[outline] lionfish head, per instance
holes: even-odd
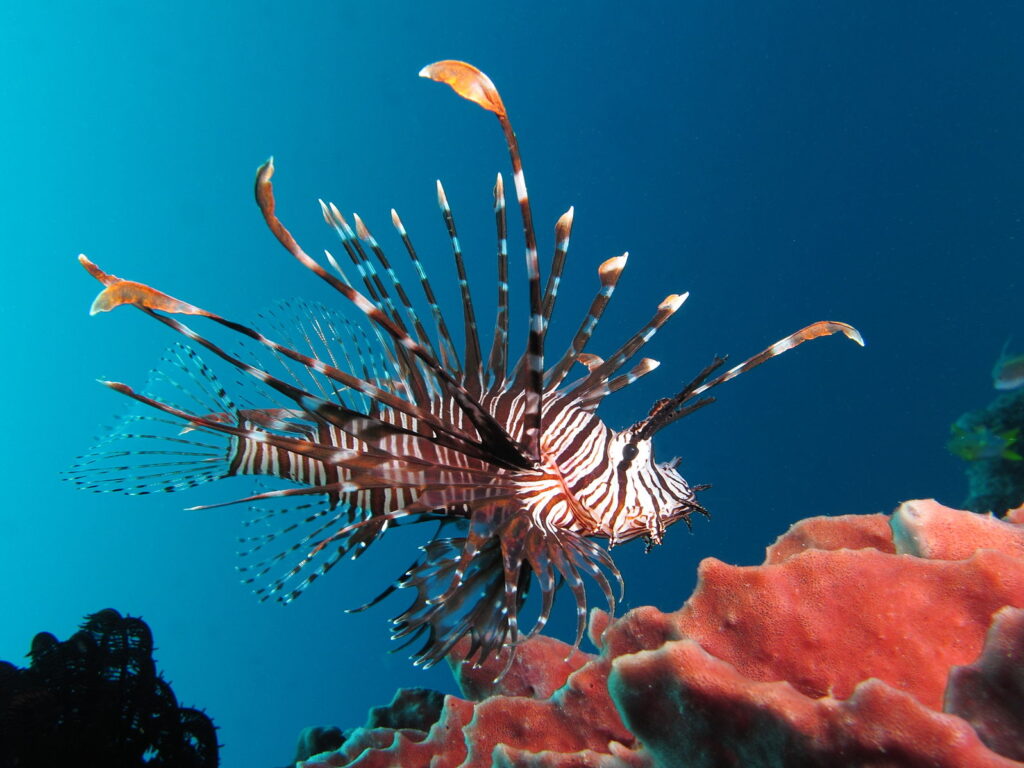
[[[661,543],[665,528],[681,520],[690,525],[690,516],[694,511],[708,516],[707,510],[695,501],[695,493],[709,486],[690,486],[677,471],[678,460],[659,464],[654,461],[652,438],[659,430],[713,402],[715,397],[705,394],[711,389],[806,341],[839,332],[862,347],[864,342],[859,332],[848,324],[832,321],[819,321],[803,328],[778,341],[754,356],[714,377],[709,378],[727,362],[725,356],[717,356],[674,396],[657,400],[650,409],[648,416],[617,435],[609,447],[609,460],[617,463],[617,476],[626,499],[636,498],[645,500],[648,507],[627,508],[617,521],[613,519],[609,535],[612,544],[643,535],[649,546]]]
[[[656,461],[652,437],[641,436],[642,423],[615,434],[608,443],[607,461],[615,467],[621,505],[616,513],[607,517],[607,530],[603,531],[613,546],[638,537],[643,538],[649,548],[662,543],[665,531],[672,524],[682,521],[690,527],[690,516],[695,512],[708,516],[707,510],[696,501],[696,492],[708,488],[708,485],[690,486],[677,469],[679,462],[678,458],[665,462]]]

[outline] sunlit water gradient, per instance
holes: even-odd
[[[951,421],[992,398],[989,371],[1007,335],[1019,333],[1024,239],[1024,51],[1019,38],[1024,10],[1015,3],[962,4],[666,3],[657,11],[616,3],[520,4],[498,11],[480,3],[94,3],[6,4],[0,7],[4,172],[4,399],[8,420],[0,563],[3,592],[0,658],[19,661],[40,629],[67,637],[84,614],[108,606],[146,618],[156,634],[158,660],[182,702],[206,707],[218,725],[227,767],[285,765],[301,726],[362,724],[367,707],[387,702],[398,685],[455,690],[445,669],[422,672],[389,651],[385,619],[406,606],[402,598],[355,617],[340,612],[375,594],[411,560],[418,532],[400,530],[353,567],[341,566],[290,607],[257,603],[233,572],[241,508],[182,513],[181,508],[247,492],[247,483],[141,498],[87,495],[58,477],[125,404],[98,376],[140,384],[173,335],[134,311],[87,318],[97,286],[74,261],[83,251],[116,275],[141,280],[230,317],[248,319],[275,299],[302,296],[336,302],[273,241],[252,200],[253,171],[273,153],[279,213],[311,254],[336,245],[315,204],[318,195],[359,213],[393,251],[387,210],[397,207],[430,267],[444,304],[459,309],[450,254],[434,199],[434,178],[443,178],[459,226],[483,318],[493,305],[492,178],[508,161],[494,118],[415,75],[422,65],[441,58],[463,58],[483,68],[500,87],[520,138],[545,256],[555,218],[572,203],[577,207],[570,261],[551,336],[559,349],[589,302],[599,262],[629,249],[630,263],[591,352],[607,352],[669,293],[691,290],[691,299],[644,353],[663,361],[659,371],[605,404],[604,420],[621,429],[722,351],[741,358],[814,319],[844,319],[865,333],[866,350],[837,340],[815,342],[721,388],[720,402],[658,435],[659,458],[681,455],[687,479],[715,484],[702,498],[715,519],[670,530],[665,545],[645,557],[638,542],[614,553],[628,583],[627,604],[677,608],[693,586],[696,564],[705,556],[751,565],[791,522],[808,515],[889,511],[901,500],[927,495],[957,505],[966,492],[959,461],[943,448]],[[514,330],[521,345],[526,326],[522,264],[513,258]],[[569,616],[561,613],[550,631],[568,638]]]

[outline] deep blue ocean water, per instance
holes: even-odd
[[[358,725],[400,685],[455,691],[445,668],[422,672],[389,650],[385,620],[406,606],[403,598],[354,617],[341,612],[373,595],[410,561],[418,532],[398,531],[356,564],[340,566],[293,605],[259,604],[234,574],[241,508],[184,513],[183,507],[230,498],[243,485],[137,498],[83,494],[58,476],[126,403],[93,380],[102,376],[140,385],[173,335],[134,311],[86,316],[98,286],[74,261],[81,251],[115,274],[151,284],[229,317],[244,319],[282,297],[336,300],[274,242],[251,198],[256,166],[273,153],[278,212],[312,254],[337,243],[320,219],[317,196],[359,213],[399,260],[387,210],[400,210],[450,312],[459,311],[450,254],[434,198],[434,178],[444,180],[466,250],[481,318],[494,306],[492,180],[509,162],[494,118],[415,74],[430,61],[456,57],[476,63],[498,84],[518,132],[545,257],[556,217],[571,204],[577,208],[570,260],[551,335],[560,350],[591,298],[598,263],[627,249],[631,260],[591,351],[606,354],[671,292],[692,291],[688,303],[645,351],[661,368],[601,408],[609,425],[625,428],[721,351],[741,358],[815,319],[847,320],[864,332],[865,350],[837,338],[814,342],[720,388],[719,402],[657,436],[659,458],[680,455],[686,478],[715,485],[701,497],[715,517],[671,530],[664,545],[645,557],[640,542],[616,550],[630,605],[677,609],[693,587],[697,562],[710,555],[738,565],[759,563],[765,547],[793,521],[811,515],[889,511],[904,499],[929,496],[956,506],[967,493],[961,463],[944,449],[951,421],[993,397],[989,372],[1007,335],[1024,336],[1019,310],[1024,274],[1024,11],[1018,3],[695,2],[654,4],[310,3],[10,3],[0,6],[4,251],[4,392],[8,424],[0,544],[0,658],[19,662],[38,630],[68,637],[84,614],[109,606],[144,618],[155,631],[158,661],[183,703],[205,707],[220,727],[223,766],[285,765],[300,727],[313,724]],[[521,250],[513,246],[514,336],[521,345],[526,326]],[[562,615],[551,632],[569,640],[569,616]]]

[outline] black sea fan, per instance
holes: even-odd
[[[654,460],[652,438],[659,429],[712,401],[707,391],[806,340],[839,332],[862,344],[858,331],[840,322],[818,322],[792,334],[734,368],[715,375],[725,359],[717,358],[675,396],[657,401],[646,418],[620,432],[607,427],[595,413],[602,400],[658,366],[647,357],[622,370],[687,298],[670,294],[643,326],[605,359],[584,351],[626,263],[626,254],[605,261],[598,269],[600,287],[566,350],[546,367],[545,344],[574,221],[572,208],[557,221],[552,269],[542,286],[532,216],[517,141],[499,94],[485,74],[463,62],[444,61],[426,67],[420,75],[439,81],[498,116],[508,146],[524,239],[530,313],[523,355],[513,364],[508,354],[509,308],[505,194],[500,174],[493,192],[497,237],[497,315],[489,352],[484,356],[455,223],[440,182],[437,190],[461,288],[465,340],[460,355],[418,255],[397,213],[391,217],[420,280],[432,320],[429,333],[380,245],[357,215],[351,225],[334,205],[320,205],[358,274],[357,290],[330,253],[325,267],[305,253],[275,214],[271,160],[256,173],[256,200],[272,233],[293,256],[361,312],[368,325],[353,323],[330,309],[299,303],[274,311],[259,331],[135,282],[115,278],[81,255],[82,265],[105,286],[91,308],[93,313],[131,304],[245,374],[261,393],[236,402],[190,346],[171,350],[155,381],[171,393],[167,398],[110,381],[106,385],[153,408],[125,419],[115,434],[82,459],[71,474],[86,489],[134,493],[174,490],[233,475],[267,475],[294,482],[297,487],[261,492],[239,502],[288,498],[305,502],[280,532],[250,538],[250,561],[287,534],[293,538],[288,548],[245,568],[248,581],[267,579],[259,594],[289,601],[346,555],[356,556],[394,524],[437,521],[439,530],[421,549],[423,553],[380,597],[402,588],[415,595],[409,609],[394,619],[394,636],[423,641],[414,658],[428,666],[445,657],[459,639],[469,636],[468,658],[478,662],[540,630],[548,619],[556,591],[565,584],[577,606],[577,645],[582,638],[586,614],[585,579],[594,579],[614,611],[612,580],[622,580],[600,538],[614,545],[640,536],[650,545],[660,543],[666,527],[705,511],[675,465]],[[175,317],[200,317],[240,334],[250,351],[235,355]],[[532,627],[521,629],[518,618],[531,585],[541,594]]]

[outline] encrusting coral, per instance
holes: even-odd
[[[600,654],[575,653],[567,662],[568,645],[541,636],[524,643],[508,675],[494,684],[501,660],[475,670],[464,664],[454,670],[466,699],[448,696],[430,728],[365,728],[354,731],[339,750],[306,760],[306,768],[387,766],[613,768],[764,766],[920,766],[993,768],[1024,765],[1024,642],[1024,510],[1012,511],[1005,520],[946,508],[931,500],[901,504],[894,514],[813,518],[799,522],[770,547],[761,566],[735,567],[710,558],[700,564],[698,588],[680,610],[667,614],[649,606],[635,609],[616,621],[597,609],[591,613],[590,636]]]

